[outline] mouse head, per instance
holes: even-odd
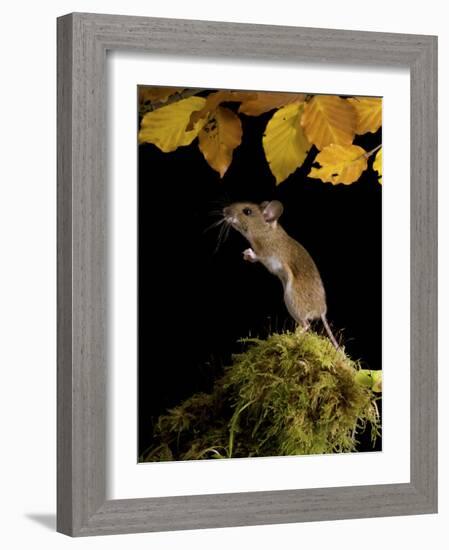
[[[223,213],[225,221],[241,233],[245,237],[249,239],[257,237],[276,228],[278,219],[281,215],[283,211],[283,206],[281,202],[277,201],[266,201],[260,204],[241,202],[231,204],[223,209]]]

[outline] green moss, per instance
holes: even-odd
[[[159,418],[155,430],[153,446],[140,457],[144,461],[181,460],[212,458],[270,456],[348,452],[357,450],[357,435],[370,423],[373,442],[379,434],[380,426],[374,389],[367,384],[359,365],[348,357],[343,350],[336,350],[328,339],[311,332],[303,334],[298,331],[272,335],[265,340],[245,339],[246,350],[233,358],[232,365],[226,369],[223,377],[217,381],[211,394],[202,393],[194,395]]]

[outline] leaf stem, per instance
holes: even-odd
[[[370,151],[365,153],[363,156],[367,159],[379,150],[382,146],[382,143],[375,147],[375,148]]]

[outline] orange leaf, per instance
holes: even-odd
[[[246,114],[246,115],[257,116],[274,109],[279,108],[292,103],[303,102],[305,98],[305,94],[301,94],[281,92],[258,92],[254,98],[248,98],[242,102],[239,108],[239,112]]]
[[[354,107],[357,116],[356,133],[360,135],[364,134],[368,132],[374,133],[378,130],[382,123],[382,98],[358,97],[347,99],[347,101]]]
[[[223,177],[232,161],[233,151],[241,142],[242,134],[241,122],[238,116],[229,109],[219,106],[209,117],[207,122],[198,134],[199,144],[199,148],[208,164]]]
[[[334,184],[342,183],[347,185],[356,182],[367,167],[367,155],[365,150],[359,146],[351,145],[343,145],[331,144],[318,153],[314,162],[319,164],[320,168],[312,167],[308,177],[320,179],[324,182],[328,182]]]
[[[312,143],[320,150],[331,144],[346,145],[350,145],[354,139],[356,126],[356,112],[352,105],[345,100],[337,96],[323,95],[317,95],[305,104],[304,111],[301,122],[308,140]]]
[[[192,129],[196,122],[202,118],[206,118],[208,114],[212,112],[223,102],[238,102],[255,97],[255,93],[251,92],[243,92],[226,90],[222,90],[217,92],[212,93],[207,96],[206,101],[202,109],[192,113],[187,129],[188,131]]]

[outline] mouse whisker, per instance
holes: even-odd
[[[217,240],[217,243],[214,251],[214,255],[218,251],[221,245],[223,236],[226,227],[223,223],[223,225],[221,225]]]
[[[220,227],[219,236],[218,234],[217,242],[216,246],[214,250],[215,255],[218,251],[220,247],[226,239],[229,233],[230,226],[227,224],[222,224]],[[225,221],[224,218],[223,221]]]
[[[205,233],[216,227],[217,227],[221,225],[225,222],[225,219],[223,218],[213,223],[206,228],[203,232],[204,233]]]
[[[229,236],[231,228],[231,225],[227,224],[226,227],[224,239],[225,242]]]

